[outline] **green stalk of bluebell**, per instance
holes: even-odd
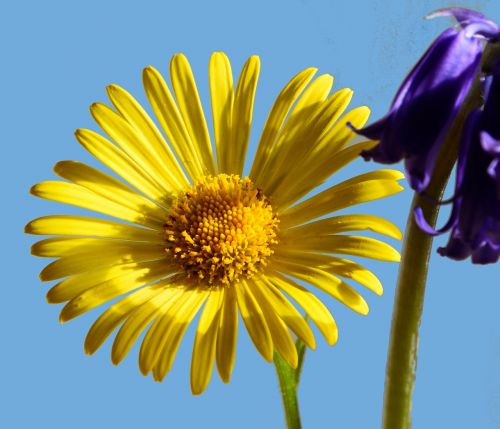
[[[414,389],[418,347],[419,329],[424,302],[426,282],[433,237],[421,228],[415,220],[414,212],[418,207],[430,227],[434,228],[438,216],[440,205],[435,203],[441,199],[457,157],[465,125],[471,112],[475,111],[483,102],[482,86],[478,75],[444,142],[432,173],[432,178],[427,188],[425,195],[415,192],[406,228],[393,313],[387,364],[382,429],[409,429],[411,425],[412,395]],[[484,54],[482,70],[488,69],[493,57],[498,57],[499,51],[497,45],[489,45]]]

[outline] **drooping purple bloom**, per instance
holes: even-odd
[[[423,217],[422,210],[417,208],[415,212],[417,224],[426,232],[433,235],[451,230],[450,238],[446,246],[438,249],[439,254],[458,260],[466,259],[470,255],[473,263],[484,264],[497,262],[500,256],[500,70],[500,60],[492,75],[488,77],[485,107],[474,111],[468,117],[464,126],[457,168],[456,186],[451,216],[446,225],[439,230],[432,230]]]
[[[477,12],[461,8],[451,8],[436,12],[430,17],[453,15],[459,24],[459,28],[450,28],[443,32],[431,45],[403,82],[396,95],[386,116],[371,125],[355,131],[371,139],[381,141],[376,147],[363,153],[364,158],[387,164],[394,163],[404,159],[410,186],[420,193],[428,186],[439,150],[467,94],[478,71],[484,47],[484,39],[499,38],[500,30],[496,25]]]

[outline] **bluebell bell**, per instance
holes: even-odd
[[[473,263],[484,264],[497,262],[500,256],[500,60],[492,74],[486,78],[484,107],[470,113],[464,126],[457,166],[455,193],[452,200],[453,206],[449,221],[439,230],[433,230],[427,223],[420,208],[415,209],[416,221],[425,232],[434,235],[452,230],[446,246],[437,250],[441,255],[460,260],[471,257]]]
[[[446,30],[434,41],[403,82],[396,94],[389,111],[382,119],[356,132],[368,138],[381,141],[376,147],[362,154],[366,160],[371,159],[381,163],[389,164],[404,160],[410,186],[418,192],[424,191],[430,182],[437,155],[458,112],[479,70],[485,39],[497,38],[500,32],[498,27],[480,13],[462,8],[449,8],[433,13],[430,17],[451,15],[457,20],[458,26]],[[500,169],[497,165],[491,168]]]

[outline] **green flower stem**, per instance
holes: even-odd
[[[393,313],[386,373],[382,429],[409,429],[411,425],[411,417],[412,395],[414,387],[418,344],[418,334],[423,306],[429,260],[432,244],[432,238],[421,231],[414,221],[413,211],[416,206],[421,206],[429,224],[434,227],[438,216],[439,206],[430,203],[424,198],[415,193],[408,218],[403,247]],[[438,159],[431,184],[427,190],[428,195],[436,199],[441,198],[456,160],[460,137],[464,122],[469,112],[481,104],[481,90],[477,79],[464,103],[452,127]],[[498,46],[490,45],[485,52],[482,69],[488,68],[492,57],[498,55]]]
[[[302,341],[297,340],[296,344],[298,356],[298,364],[296,369],[293,369],[281,356],[278,352],[275,352],[274,357],[274,362],[278,378],[285,414],[286,421],[288,429],[301,429],[301,423],[297,393],[298,386],[303,365],[306,347]]]
[[[438,213],[438,207],[428,207],[419,195],[415,195],[411,207],[406,230],[393,313],[386,373],[383,416],[383,429],[409,429],[411,425],[411,404],[415,378],[415,374],[418,344],[418,333],[423,306],[429,258],[433,239],[420,231],[413,218],[413,209],[417,206],[426,206],[424,212],[429,223],[434,226]]]

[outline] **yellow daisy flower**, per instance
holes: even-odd
[[[403,189],[397,181],[404,176],[396,170],[380,170],[357,176],[304,199],[312,190],[375,143],[370,141],[352,144],[353,133],[346,125],[347,121],[360,129],[368,119],[369,109],[361,106],[343,114],[353,94],[348,88],[330,94],[334,78],[326,74],[313,79],[317,69],[309,68],[296,75],[278,96],[267,118],[249,176],[242,175],[250,133],[253,105],[260,68],[258,56],[249,57],[234,88],[230,62],[224,53],[214,53],[208,63],[214,139],[213,147],[191,68],[183,54],[173,56],[170,66],[172,93],[160,73],[149,65],[143,73],[145,91],[160,128],[130,94],[116,84],[106,88],[113,108],[97,102],[90,107],[92,116],[110,139],[88,129],[78,129],[75,136],[81,145],[127,183],[78,161],[60,161],[53,170],[66,181],[42,181],[30,190],[35,196],[88,209],[124,221],[71,215],[53,215],[35,219],[26,226],[26,233],[55,236],[33,244],[32,253],[37,256],[59,258],[45,267],[40,275],[42,281],[61,279],[47,294],[49,303],[64,303],[60,318],[63,323],[109,301],[115,300],[92,325],[85,340],[85,351],[92,355],[118,326],[112,349],[112,361],[116,364],[123,360],[138,337],[146,330],[139,352],[139,370],[161,382],[170,370],[184,332],[201,308],[190,365],[192,393],[199,394],[207,387],[215,360],[222,381],[229,382],[234,363],[239,314],[258,352],[269,362],[276,350],[294,368],[298,359],[291,331],[313,350],[316,342],[309,325],[290,298],[308,315],[331,346],[337,341],[337,326],[327,307],[300,281],[322,290],[358,313],[368,314],[368,305],[358,292],[339,278],[351,279],[381,295],[381,282],[368,270],[355,262],[331,254],[351,255],[387,261],[399,261],[399,253],[389,245],[370,237],[342,234],[351,231],[369,230],[398,239],[401,233],[393,224],[379,217],[365,214],[324,216],[347,207],[395,194]]]

